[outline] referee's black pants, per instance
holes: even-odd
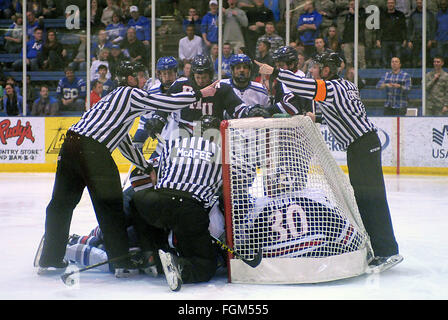
[[[175,240],[173,244],[179,255],[178,262],[181,268],[181,275],[183,283],[208,282],[215,274],[217,266],[216,249],[212,243],[209,231],[209,217],[208,212],[202,204],[186,195],[165,189],[154,190],[149,188],[135,193],[132,202],[134,221],[142,251],[150,250],[167,249],[167,235],[169,230],[173,230]]]
[[[375,256],[390,256],[398,253],[398,245],[395,238],[388,205],[382,168],[381,151],[381,143],[376,132],[370,132],[358,139],[349,146],[347,150],[347,162],[350,181],[354,190],[355,197],[362,220],[370,239]]]
[[[68,239],[73,211],[80,200],[84,190],[87,186],[99,225],[103,233],[106,250],[109,258],[125,255],[128,253],[128,244],[123,207],[123,196],[119,172],[109,150],[102,144],[90,138],[68,131],[66,137],[59,154],[54,186],[51,200],[46,209],[45,236],[44,245],[40,261],[40,266],[51,265],[61,262],[65,254],[66,244]]]

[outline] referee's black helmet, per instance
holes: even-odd
[[[136,63],[129,61],[122,61],[119,65],[117,69],[116,77],[119,85],[122,86],[127,86],[128,84],[128,76],[132,76],[136,78],[138,77],[138,72],[143,71],[145,70],[144,65],[140,63]]]
[[[289,46],[283,46],[274,51],[272,58],[275,62],[284,62],[288,64],[294,63],[298,61],[298,53],[293,47]]]
[[[320,70],[321,70],[325,67],[329,67],[331,75],[332,76],[337,75],[339,72],[339,68],[340,68],[343,61],[343,59],[337,53],[333,52],[326,52],[317,55],[313,58],[313,62],[318,64],[320,66]]]
[[[219,131],[221,121],[216,117],[211,115],[204,115],[200,117],[201,133],[202,135],[206,130],[211,129],[218,129]]]
[[[191,64],[191,72],[192,74],[199,73],[199,74],[204,73],[208,73],[210,74],[210,78],[212,79],[214,74],[214,68],[211,58],[206,55],[199,54],[194,57]]]

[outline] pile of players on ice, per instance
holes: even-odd
[[[45,265],[41,260],[43,240],[34,259],[39,274],[63,272],[68,263],[76,264],[80,268],[92,266],[105,272],[112,272],[117,277],[127,277],[144,273],[156,276],[164,274],[171,290],[180,290],[182,283],[208,282],[220,268],[226,268],[226,250],[232,250],[225,246],[225,232],[223,211],[221,151],[219,128],[221,121],[225,119],[252,117],[270,117],[274,114],[305,115],[313,112],[313,96],[299,96],[283,83],[272,76],[263,78],[261,82],[250,81],[256,67],[263,71],[266,66],[257,64],[244,54],[233,55],[230,62],[232,78],[213,83],[216,92],[210,96],[205,96],[187,107],[171,112],[153,110],[140,117],[138,129],[132,141],[136,150],[142,151],[143,145],[149,137],[159,140],[156,149],[148,161],[152,170],[144,170],[138,166],[134,167],[128,178],[131,185],[123,191],[123,204],[128,236],[130,252],[127,256],[109,259],[101,228],[96,226],[89,235],[70,235],[67,241],[64,262],[59,265]],[[135,91],[143,90],[150,94],[157,93],[172,95],[182,92],[196,92],[212,84],[214,73],[214,67],[209,57],[200,54],[192,60],[191,77],[177,78],[178,63],[174,57],[161,57],[156,64],[157,80],[149,79],[143,88],[139,89],[136,82],[121,84],[133,87]],[[277,50],[273,56],[277,70],[289,70],[299,78],[305,78],[304,74],[297,70],[298,56],[293,48],[286,46]],[[391,255],[374,260],[370,271],[382,271],[401,261],[401,255]],[[341,60],[335,62],[335,56],[317,56],[309,78],[319,77],[328,62],[340,65]],[[135,75],[142,71],[141,65],[128,63],[125,73]],[[118,88],[101,100],[109,100],[117,94]],[[103,107],[99,101],[92,109]]]

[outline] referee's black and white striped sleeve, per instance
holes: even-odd
[[[139,89],[128,87],[119,87],[96,103],[93,108],[89,109],[76,124],[69,129],[81,135],[89,137],[105,145],[112,152],[120,143],[130,130],[133,124],[134,119],[155,110],[170,112],[184,108],[197,101],[201,96],[192,92],[183,92],[169,95],[159,94],[151,94]]]
[[[149,94],[141,89],[133,89],[131,95],[130,100],[131,108],[135,110],[139,110],[148,111],[158,110],[168,112],[174,111],[185,107],[199,100],[194,92],[185,92],[173,93],[169,95],[158,93]]]
[[[119,151],[121,152],[124,157],[132,163],[138,168],[144,170],[148,167],[148,164],[143,155],[134,145],[130,136],[127,134],[123,139],[118,146]]]
[[[295,94],[304,98],[317,101],[321,101],[332,102],[334,97],[334,91],[333,87],[330,82],[322,80],[317,80],[306,78],[299,76],[288,70],[279,69],[281,70],[278,73],[278,80],[284,84],[287,88]]]

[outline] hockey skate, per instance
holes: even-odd
[[[41,239],[37,249],[33,263],[34,267],[38,268],[37,274],[42,275],[59,274],[64,272],[69,263],[65,260],[55,263],[43,263],[39,260],[41,260],[42,251],[44,243],[45,235],[41,237]]]
[[[366,273],[370,274],[375,273],[380,273],[389,269],[403,261],[403,257],[401,255],[397,254],[396,255],[385,257],[374,257],[372,261],[370,262],[368,267],[366,271]]]
[[[182,284],[181,271],[177,262],[176,258],[173,254],[168,252],[164,252],[163,250],[159,249],[159,254],[164,273],[169,286],[172,291],[180,291]]]
[[[35,256],[34,261],[33,263],[34,267],[38,268],[39,266],[39,262],[42,252],[45,236],[46,235],[43,235],[38,246]]]
[[[39,265],[37,273],[39,275],[43,275],[60,274],[64,272],[69,264],[66,260],[63,260],[57,263],[45,264],[39,262]]]

